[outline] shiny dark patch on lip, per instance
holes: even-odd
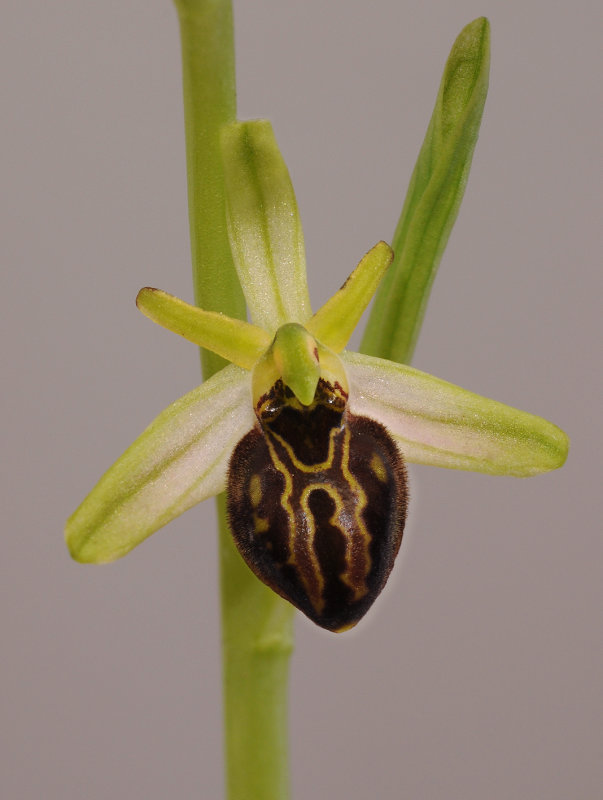
[[[306,408],[288,394],[281,382],[260,400],[258,417],[262,421],[238,443],[230,461],[228,479],[228,510],[231,529],[239,551],[256,576],[320,626],[333,631],[349,629],[363,617],[385,585],[400,546],[406,517],[407,479],[402,455],[383,425],[369,418],[353,415],[344,408],[347,397],[321,379],[314,402]]]

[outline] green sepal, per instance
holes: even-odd
[[[197,503],[224,490],[229,459],[236,444],[254,425],[250,391],[250,373],[231,364],[165,409],[113,465],[68,520],[65,529],[66,542],[73,558],[80,562],[103,563],[122,557],[156,530]]]
[[[350,411],[376,419],[394,436],[406,461],[493,474],[526,477],[561,467],[567,458],[569,439],[560,428],[542,418],[478,395],[408,366],[355,353],[344,353],[342,357],[350,384]]]
[[[270,335],[263,329],[240,320],[231,318],[221,313],[202,310],[158,289],[147,287],[140,290],[136,300],[137,307],[150,319],[191,342],[219,355],[237,365],[250,370],[270,344]]]
[[[339,353],[344,349],[361,317],[373,296],[382,278],[392,261],[393,253],[391,249],[385,242],[381,241],[374,246],[363,258],[344,284],[313,316],[306,325],[308,331],[335,352]]]
[[[477,139],[487,92],[490,56],[489,22],[483,16],[468,24],[456,39],[446,64],[432,117],[411,179],[402,213],[393,240],[394,260],[378,291],[361,347],[362,352],[402,363],[410,363],[420,329],[434,277],[462,200]]]
[[[288,171],[277,144],[269,120],[259,120],[232,124],[224,128],[221,139],[225,181],[227,221],[232,253],[239,278],[253,322],[273,334],[282,325],[288,322],[305,323],[311,315],[311,310],[307,284],[303,234],[295,197]]]

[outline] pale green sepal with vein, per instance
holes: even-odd
[[[525,477],[561,467],[566,460],[569,444],[567,435],[555,425],[539,417],[478,395],[410,367],[355,353],[344,353],[342,357],[350,384],[350,411],[378,419],[394,437],[407,461],[492,474]]]
[[[197,503],[224,490],[229,459],[235,445],[254,425],[250,390],[251,374],[231,364],[165,409],[107,472],[67,522],[65,532],[67,544],[73,558],[81,562],[100,563],[112,561],[124,555],[159,528]]]
[[[215,353],[245,369],[251,369],[270,344],[270,335],[263,329],[240,320],[232,318],[218,312],[206,311],[191,305],[161,290],[145,287],[138,294],[136,304],[143,314],[160,325],[194,343]]]
[[[413,173],[400,219],[393,240],[394,260],[378,291],[361,347],[362,352],[404,363],[410,363],[437,268],[462,200],[476,142],[487,92],[490,55],[489,22],[484,18],[478,18],[466,26],[455,41],[446,65],[432,117]]]
[[[306,325],[307,330],[336,353],[342,352],[361,317],[373,296],[382,278],[392,261],[393,253],[391,249],[385,242],[381,241],[374,246],[363,258],[344,284],[313,316]]]
[[[270,124],[266,119],[232,124],[224,128],[221,139],[226,193],[226,206],[228,229],[233,257],[253,322],[272,333],[279,327],[287,322],[305,323],[312,314],[307,285],[303,234],[294,192],[286,165],[280,153]]]

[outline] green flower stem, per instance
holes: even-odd
[[[229,800],[285,800],[288,795],[287,738],[287,690],[289,657],[292,649],[292,608],[257,580],[244,563],[236,550],[228,529],[223,495],[218,500],[222,611],[225,730],[227,789]],[[245,305],[232,260],[226,225],[223,171],[219,143],[221,129],[236,119],[232,9],[230,0],[174,0],[180,19],[183,66],[183,79],[191,244],[196,303],[207,311],[217,311],[241,319],[245,319]],[[225,363],[218,356],[204,352],[202,357],[204,377],[208,378]]]
[[[293,625],[294,608],[261,583],[242,560],[233,543],[225,514],[225,494],[218,497],[222,598],[225,739],[227,774],[227,795],[230,800],[286,800],[289,796],[287,699],[290,655],[293,649]]]
[[[245,303],[233,263],[226,226],[224,181],[220,148],[220,130],[236,118],[236,105],[232,11],[230,0],[175,0],[180,22],[183,71],[183,82],[190,233],[195,298],[198,305],[208,311],[215,311],[245,320]],[[208,378],[227,363],[211,353],[202,352],[203,376]]]

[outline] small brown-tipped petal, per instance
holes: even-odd
[[[213,352],[246,369],[251,369],[270,344],[271,339],[268,333],[262,329],[247,322],[229,317],[221,313],[208,311],[189,304],[161,290],[149,287],[145,287],[139,291],[136,301],[137,307],[151,320],[192,342]]]
[[[306,325],[309,332],[324,344],[337,353],[343,350],[375,292],[382,278],[393,259],[393,250],[382,240],[374,246],[363,258],[344,284],[313,316]]]

